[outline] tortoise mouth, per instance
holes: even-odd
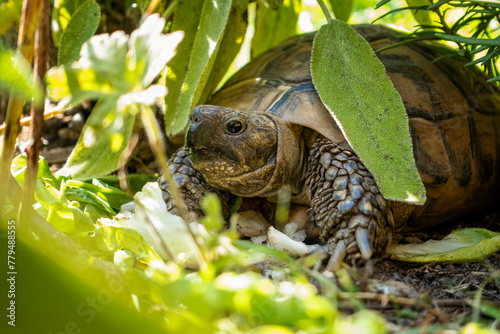
[[[222,155],[219,150],[206,147],[190,147],[189,150],[193,166],[197,170],[204,174],[208,174],[224,176],[238,176],[245,173],[247,171],[242,164],[232,161],[232,159]]]
[[[203,162],[218,161],[225,160],[220,153],[216,150],[211,148],[203,147],[189,147],[189,150],[192,161],[196,164],[199,164]]]

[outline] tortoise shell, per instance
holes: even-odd
[[[464,63],[447,58],[434,62],[442,53],[442,46],[413,42],[377,53],[395,87],[401,95],[408,114],[416,164],[427,191],[427,202],[422,206],[417,206],[410,217],[404,217],[410,229],[434,225],[491,203],[499,186],[500,164],[498,152],[500,141],[500,119],[497,112],[500,100],[497,90],[484,82],[482,74],[471,75],[470,69],[464,68]],[[350,147],[337,125],[323,105],[313,86],[310,71],[310,58],[314,33],[293,37],[256,58],[232,77],[210,100],[210,104],[247,111],[265,111],[278,116],[288,122],[309,128],[346,148]],[[405,35],[383,26],[371,25],[360,25],[354,27],[371,45],[374,50],[399,42]],[[395,209],[396,222],[398,213]]]

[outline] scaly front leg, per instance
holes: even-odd
[[[320,230],[320,239],[325,245],[323,250],[331,255],[326,270],[335,271],[344,260],[367,259],[371,257],[373,253],[383,251],[390,241],[394,227],[394,220],[385,200],[380,193],[374,179],[355,154],[337,145],[325,138],[321,137],[312,146],[309,157],[306,184],[308,195],[311,202],[311,207],[308,211],[309,218]]]
[[[219,190],[213,187],[206,182],[202,174],[193,168],[191,163],[188,148],[182,147],[172,155],[168,162],[168,169],[172,175],[173,179],[180,191],[191,219],[196,220],[202,216],[201,201],[204,195],[208,193],[213,193],[217,195],[221,202],[222,212],[225,217],[229,211],[229,203],[233,195],[228,192]],[[174,214],[180,214],[174,205],[168,184],[164,175],[160,174],[158,180],[162,192],[163,198],[166,202],[168,211]]]

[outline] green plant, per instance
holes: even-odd
[[[498,16],[500,12],[500,1],[480,1],[454,0],[426,1],[414,1],[414,5],[393,10],[382,16],[389,15],[397,11],[411,10],[417,17],[419,24],[406,41],[401,43],[408,43],[421,40],[438,40],[451,42],[457,46],[450,50],[442,57],[453,57],[464,61],[466,66],[480,65],[489,76],[488,82],[496,82],[500,80],[500,73],[498,67],[498,62],[500,54],[500,46],[498,24]],[[391,0],[378,2],[376,7],[380,7]],[[411,5],[412,1],[406,1]]]

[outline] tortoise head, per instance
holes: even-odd
[[[252,196],[266,185],[272,177],[275,169],[278,144],[278,129],[271,116],[265,113],[247,112],[225,107],[202,105],[193,109],[190,118],[190,122],[186,139],[186,145],[189,150],[193,167],[204,175],[207,182],[219,189],[223,189],[242,196]]]

